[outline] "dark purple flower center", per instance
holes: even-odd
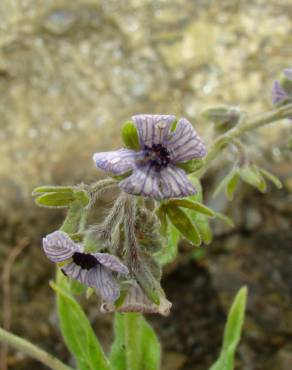
[[[72,257],[75,264],[79,266],[83,269],[89,270],[94,267],[98,265],[99,263],[95,257],[90,254],[85,253],[75,252]]]
[[[170,160],[170,154],[168,150],[161,144],[154,144],[150,147],[146,145],[144,147],[145,158],[151,165],[155,166],[156,170],[159,171],[160,169],[165,167],[169,164]]]

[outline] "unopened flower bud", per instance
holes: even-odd
[[[209,121],[214,123],[217,130],[221,132],[224,132],[230,129],[236,125],[239,121],[241,116],[241,112],[239,108],[235,106],[229,106],[221,105],[223,106],[213,107],[215,108],[210,108],[202,112],[202,116]]]

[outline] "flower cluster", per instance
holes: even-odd
[[[124,175],[118,186],[123,190],[106,218],[101,224],[83,231],[81,238],[82,244],[72,241],[71,234],[78,232],[83,215],[91,207],[92,201],[97,195],[92,190],[87,193],[86,188],[78,189],[50,187],[36,189],[37,199],[40,204],[57,206],[61,200],[63,206],[69,207],[68,218],[71,231],[56,231],[43,238],[43,249],[48,258],[59,266],[64,275],[94,289],[102,300],[101,311],[106,312],[118,311],[122,312],[135,311],[167,315],[172,304],[166,299],[165,294],[160,285],[161,269],[155,258],[155,253],[163,248],[164,241],[160,233],[161,224],[158,217],[142,203],[137,202],[136,195],[158,200],[184,197],[194,194],[196,190],[188,179],[183,166],[191,160],[203,158],[206,153],[205,146],[191,124],[184,117],[178,120],[172,115],[135,115],[131,124],[136,139],[135,148],[124,148],[116,151],[93,154],[96,166],[116,176]],[[108,184],[103,179],[97,189]]]

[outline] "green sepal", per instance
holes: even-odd
[[[279,178],[274,175],[268,171],[264,169],[260,168],[258,168],[258,170],[261,174],[263,176],[275,185],[276,188],[281,189],[282,187],[282,183]]]
[[[42,193],[70,193],[72,194],[75,189],[75,187],[73,186],[42,186],[35,188],[32,193],[33,196],[38,195],[39,195]]]
[[[45,207],[65,208],[69,206],[73,202],[74,202],[75,198],[74,194],[70,192],[61,193],[57,192],[49,192],[51,193],[46,193],[37,197],[35,200],[37,204],[37,205]]]
[[[193,159],[188,161],[180,163],[177,163],[176,166],[184,170],[187,174],[195,172],[202,168],[204,161],[201,159]]]
[[[137,129],[135,125],[132,121],[127,121],[122,127],[122,135],[123,141],[126,147],[133,150],[139,150],[140,148],[139,139]]]
[[[215,212],[201,203],[199,202],[186,199],[172,199],[174,200],[170,200],[165,204],[168,205],[175,205],[175,206],[189,209],[193,210],[197,212],[208,216],[209,217],[215,217]]]
[[[245,165],[239,168],[239,174],[242,180],[248,184],[252,186],[257,188],[260,192],[265,192],[266,188],[266,183],[264,179],[259,172],[255,166]]]
[[[85,208],[89,204],[91,199],[87,191],[78,187],[71,187],[45,186],[43,187],[39,187],[33,190],[33,195],[38,196],[35,200],[38,205],[46,207],[63,208],[69,207],[71,203],[78,200]]]
[[[125,174],[114,176],[113,177],[116,181],[120,181],[128,177],[132,174],[132,170],[125,173]]]
[[[159,282],[153,275],[149,267],[145,262],[147,261],[143,260],[140,263],[135,266],[134,270],[134,274],[139,284],[144,292],[151,301],[159,306],[161,297],[164,297],[165,295],[161,287]]]
[[[197,227],[194,223],[192,223],[190,219],[184,211],[174,204],[169,204],[165,206],[167,211],[167,215],[172,223],[188,241],[192,243],[193,245],[198,246],[201,244],[201,239],[199,231]]]

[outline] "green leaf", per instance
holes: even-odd
[[[52,288],[57,292],[57,307],[61,330],[66,344],[71,353],[75,356],[78,366],[80,370],[110,370],[109,364],[107,359],[98,340],[95,335],[93,330],[84,312],[78,303],[70,294],[68,288],[68,284],[64,277],[63,278],[59,272],[58,277],[58,285],[52,282],[51,283]]]
[[[73,192],[75,189],[75,187],[71,186],[53,186],[47,185],[49,186],[42,186],[38,187],[33,190],[32,195],[38,195],[42,193],[49,193],[53,192],[58,193],[69,193],[73,194]]]
[[[41,206],[50,207],[55,207],[59,208],[60,207],[68,207],[75,199],[75,195],[70,192],[58,193],[60,192],[49,192],[51,193],[46,193],[36,198],[36,203]]]
[[[228,200],[233,200],[234,193],[237,187],[239,180],[239,175],[237,171],[232,171],[231,174],[228,179],[227,182],[225,190],[225,193]]]
[[[178,207],[181,207],[193,210],[197,212],[208,216],[209,217],[213,217],[215,216],[215,212],[206,206],[199,202],[186,199],[172,199],[174,200],[170,200],[165,204],[174,205]]]
[[[234,223],[232,219],[226,215],[223,214],[219,212],[216,212],[216,218],[217,218],[222,221],[227,225],[231,227],[234,227]]]
[[[120,314],[115,312],[114,327],[115,338],[111,350],[110,356],[111,370],[125,370],[133,368],[139,370],[160,370],[161,347],[155,333],[151,327],[143,317],[142,315],[136,313]]]
[[[139,140],[136,126],[135,125],[132,121],[129,121],[124,124],[122,128],[122,135],[123,141],[126,147],[130,149],[137,150],[141,149],[140,148]]]
[[[213,237],[211,228],[207,217],[201,214],[196,214],[195,217],[195,219],[193,220],[198,228],[199,232],[203,242],[207,245],[209,245],[212,241]]]
[[[180,232],[183,236],[193,244],[198,247],[201,243],[201,238],[198,229],[194,223],[192,223],[190,219],[185,212],[180,209],[180,208],[173,204],[174,205],[168,205],[166,206],[167,214],[169,218],[172,223]]]
[[[141,359],[141,370],[159,370],[161,361],[161,347],[158,339],[154,331],[144,318],[142,316],[141,341],[142,348]]]
[[[279,178],[274,175],[268,171],[264,169],[260,168],[258,168],[258,171],[266,178],[273,183],[276,187],[276,188],[281,189],[282,187],[282,183]]]
[[[247,287],[242,287],[237,294],[228,315],[227,321],[224,332],[223,343],[220,355],[217,361],[213,365],[209,370],[234,370],[234,362],[235,352],[237,347],[240,340],[242,328],[244,320],[245,311],[247,296]]]
[[[162,266],[168,263],[169,263],[175,259],[178,253],[178,245],[180,237],[180,234],[178,230],[170,223],[167,226],[166,239],[167,237],[167,245],[161,250],[154,255],[156,259]]]
[[[254,187],[255,187],[260,191],[264,193],[266,189],[266,185],[265,181],[261,175],[256,169],[254,166],[244,165],[239,170],[239,174],[243,181]]]
[[[124,319],[123,314],[117,313],[115,313],[114,318],[114,341],[112,345],[110,354],[109,359],[110,357],[111,370],[127,370],[126,355],[125,330]]]
[[[239,168],[235,167],[220,181],[219,185],[216,188],[213,194],[214,198],[215,197],[222,191],[227,188],[228,183],[234,181],[234,177],[238,176],[238,169]],[[226,192],[227,198],[228,196]],[[235,187],[234,190],[235,192]]]

